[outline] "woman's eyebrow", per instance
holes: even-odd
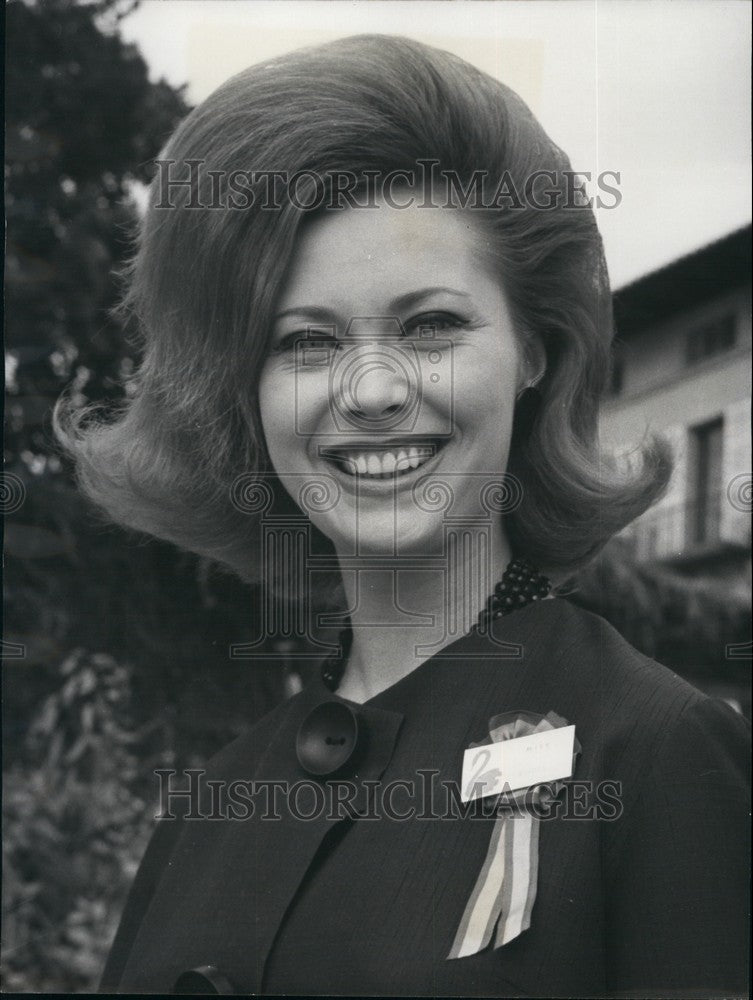
[[[275,315],[274,320],[277,321],[287,316],[291,315],[304,316],[320,322],[336,322],[337,318],[337,314],[333,311],[323,307],[302,305],[288,308],[279,312]]]
[[[470,296],[466,293],[446,286],[432,286],[402,294],[390,302],[388,311],[391,315],[399,313],[403,310],[414,307],[434,295],[441,293],[468,300]],[[273,320],[277,321],[290,315],[303,316],[319,322],[333,323],[338,321],[339,317],[336,311],[319,306],[308,305],[290,307],[279,312],[275,316]]]
[[[467,293],[445,286],[432,286],[407,293],[406,293],[393,300],[390,307],[392,311],[397,312],[413,307],[420,304],[425,300],[439,293],[446,294],[469,301],[470,297]]]

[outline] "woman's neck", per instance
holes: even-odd
[[[441,649],[472,629],[487,599],[511,558],[509,547],[500,524],[498,532],[489,532],[487,526],[477,532],[466,529],[448,542],[446,557],[438,560],[439,565],[432,569],[430,560],[405,556],[398,567],[373,568],[376,558],[365,560],[362,566],[354,566],[350,559],[343,579],[353,630],[353,641],[344,676],[338,688],[338,695],[356,702],[363,702],[391,686]]]

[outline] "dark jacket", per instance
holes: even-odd
[[[161,819],[136,879],[105,971],[103,990],[169,993],[180,973],[206,964],[217,991],[246,993],[501,996],[709,996],[747,992],[748,833],[750,725],[725,704],[706,697],[675,674],[638,653],[601,619],[559,598],[528,606],[494,623],[494,639],[475,632],[458,640],[356,711],[365,740],[351,776],[357,799],[344,819],[318,796],[335,788],[331,780],[314,781],[302,770],[295,752],[298,727],[318,703],[339,699],[316,680],[212,760],[204,777],[234,788],[235,815],[243,816],[241,787],[254,792],[252,817]],[[558,714],[574,725],[582,748],[572,780],[563,783],[560,812],[540,821],[538,888],[529,928],[508,944],[457,960],[446,957],[487,853],[494,817],[479,816],[479,806],[461,818],[448,817],[445,799],[427,807],[426,784],[459,783],[463,750],[486,737],[491,716],[513,710]],[[275,805],[268,781],[299,782],[297,800],[283,791]],[[366,792],[393,786],[392,802],[372,810]],[[499,641],[519,645],[518,657],[499,647]],[[225,816],[228,801],[214,810]]]

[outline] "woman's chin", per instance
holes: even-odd
[[[431,518],[420,519],[421,523],[416,523],[396,524],[394,517],[381,518],[377,515],[373,517],[361,517],[358,522],[319,525],[320,529],[329,537],[341,558],[378,556],[399,557],[411,555],[418,557],[429,557],[441,555],[444,547],[442,525]]]

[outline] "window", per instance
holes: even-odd
[[[688,523],[689,540],[692,545],[706,545],[719,540],[721,509],[722,454],[724,425],[722,417],[691,429],[690,455],[691,463],[691,498]]]
[[[705,324],[690,331],[688,336],[686,355],[688,364],[693,364],[731,349],[735,346],[736,338],[736,323],[734,314],[727,314],[710,323]]]

